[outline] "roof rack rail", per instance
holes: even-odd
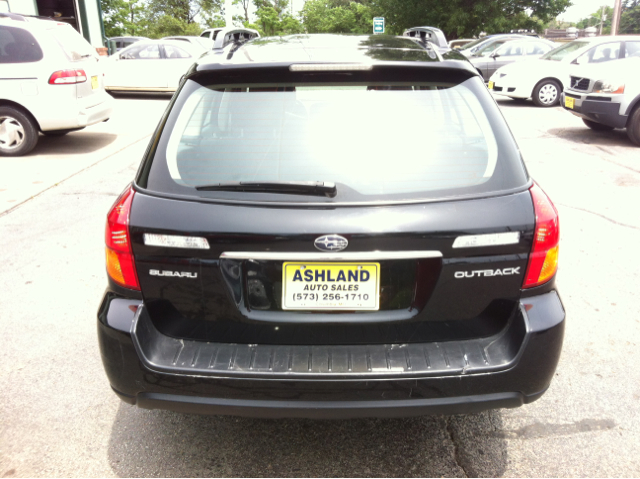
[[[260,33],[256,30],[245,28],[233,28],[225,28],[218,32],[214,43],[213,50],[219,50],[223,49],[230,44],[244,43],[255,38],[260,38]]]

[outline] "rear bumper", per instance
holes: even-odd
[[[612,100],[612,96],[599,95],[591,95],[591,100],[588,95],[584,95],[571,91],[573,92],[563,92],[561,98],[561,104],[564,109],[581,118],[589,120],[615,128],[625,128],[627,122],[628,116],[620,114],[620,108],[621,104]],[[567,108],[565,100],[567,96],[575,99],[574,108]]]
[[[37,119],[41,127],[42,131],[72,129],[78,129],[108,120],[112,114],[114,103],[114,99],[104,91],[100,95],[100,101],[96,104],[86,107],[79,101],[68,101],[63,104],[55,104],[55,109],[51,108],[41,111]]]
[[[123,298],[109,292],[105,296],[99,314],[98,331],[103,362],[112,387],[124,401],[143,407],[207,414],[222,414],[261,417],[305,417],[316,418],[395,417],[434,414],[470,413],[492,408],[517,407],[538,399],[550,384],[560,355],[564,330],[565,313],[557,293],[551,292],[521,300],[519,312],[504,332],[474,345],[473,341],[398,345],[373,345],[360,352],[358,348],[342,347],[303,347],[307,357],[293,347],[242,345],[190,344],[159,334],[145,316],[143,302]],[[417,352],[422,350],[428,352],[424,361]],[[183,345],[176,349],[174,340]]]

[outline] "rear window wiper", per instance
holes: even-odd
[[[286,194],[293,194],[317,196],[335,197],[337,193],[337,189],[335,183],[331,182],[309,181],[277,181],[249,182],[231,181],[208,185],[196,186],[195,189],[199,191],[235,191]]]

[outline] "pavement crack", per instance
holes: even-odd
[[[454,448],[454,460],[457,466],[461,469],[464,474],[464,477],[475,477],[475,474],[470,474],[464,464],[465,462],[457,442],[456,436],[452,422],[452,416],[448,416],[445,420],[446,426],[446,430]]]
[[[578,207],[568,205],[560,203],[556,203],[556,205],[584,212],[600,217],[616,225],[624,227],[633,229],[640,230],[640,227],[619,222],[613,219],[599,213],[586,209]]]

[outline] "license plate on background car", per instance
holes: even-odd
[[[286,310],[379,310],[380,263],[363,263],[284,262],[283,267],[283,283],[282,308]]]
[[[99,86],[98,76],[92,76],[91,79],[91,85],[92,89],[97,89]]]
[[[488,89],[493,89],[494,87],[494,83],[493,81],[489,81],[488,84]]]
[[[575,99],[570,97],[565,97],[565,107],[572,109],[574,109],[575,103]]]

